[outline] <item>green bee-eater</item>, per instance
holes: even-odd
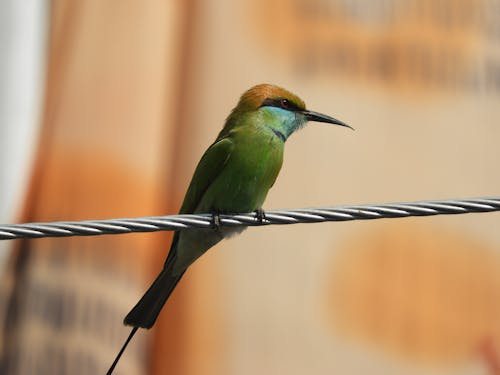
[[[223,128],[212,145],[206,150],[195,171],[180,210],[180,214],[203,213],[242,213],[256,211],[262,213],[261,207],[281,168],[283,160],[284,145],[289,136],[309,121],[324,122],[349,127],[348,125],[332,117],[315,112],[306,110],[304,102],[294,94],[282,88],[268,84],[260,84],[245,92],[227,119]],[[161,272],[144,295],[124,319],[124,323],[134,327],[108,374],[110,374],[121,354],[138,328],[152,328],[163,306],[188,267],[205,252],[223,239],[241,232],[246,227],[222,227],[216,226],[212,229],[185,230],[175,233],[167,259]]]

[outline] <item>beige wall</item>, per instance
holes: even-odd
[[[284,166],[264,208],[283,208],[428,199],[498,195],[500,184],[498,169],[499,106],[498,11],[496,2],[366,1],[318,1],[234,2],[221,0],[201,3],[198,10],[200,20],[196,37],[191,97],[198,109],[190,114],[190,125],[195,127],[191,166],[213,138],[240,93],[255,83],[270,82],[289,88],[301,96],[311,109],[330,114],[356,127],[355,133],[323,124],[311,124],[288,141]],[[251,229],[238,238],[221,244],[193,266],[190,272],[207,281],[212,280],[211,268],[221,268],[222,306],[212,307],[223,314],[227,349],[224,358],[227,374],[379,373],[384,374],[415,373],[462,374],[487,373],[494,365],[500,338],[499,297],[500,236],[498,230],[498,213],[371,222],[337,223]],[[201,364],[196,373],[206,373]]]

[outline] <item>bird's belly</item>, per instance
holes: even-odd
[[[179,250],[179,255],[172,270],[172,275],[180,275],[198,258],[202,255],[209,249],[225,238],[228,238],[240,233],[246,229],[245,225],[236,227],[221,227],[217,229],[194,229],[182,231],[179,235],[177,247]]]

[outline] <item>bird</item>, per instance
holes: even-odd
[[[175,232],[168,255],[161,271],[143,296],[124,319],[124,324],[133,327],[131,332],[114,361],[107,374],[110,375],[131,339],[139,328],[150,329],[154,324],[162,308],[189,266],[204,253],[223,239],[233,236],[243,231],[246,227],[225,227],[220,225],[219,214],[256,212],[258,219],[263,220],[265,216],[262,206],[282,167],[285,143],[290,136],[309,122],[322,122],[354,129],[345,123],[327,115],[306,109],[304,101],[289,91],[274,84],[258,84],[244,92],[236,106],[228,116],[222,129],[215,140],[204,153],[195,170],[179,212],[181,214],[212,213],[214,227]]]

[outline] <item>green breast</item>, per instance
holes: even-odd
[[[200,205],[195,211],[200,212],[206,212],[213,210],[224,212],[250,212],[261,208],[269,190],[274,183],[282,165],[283,159],[284,142],[282,141],[267,128],[253,128],[251,129],[240,129],[231,134],[231,139],[234,143],[235,147],[223,170],[207,190]]]

